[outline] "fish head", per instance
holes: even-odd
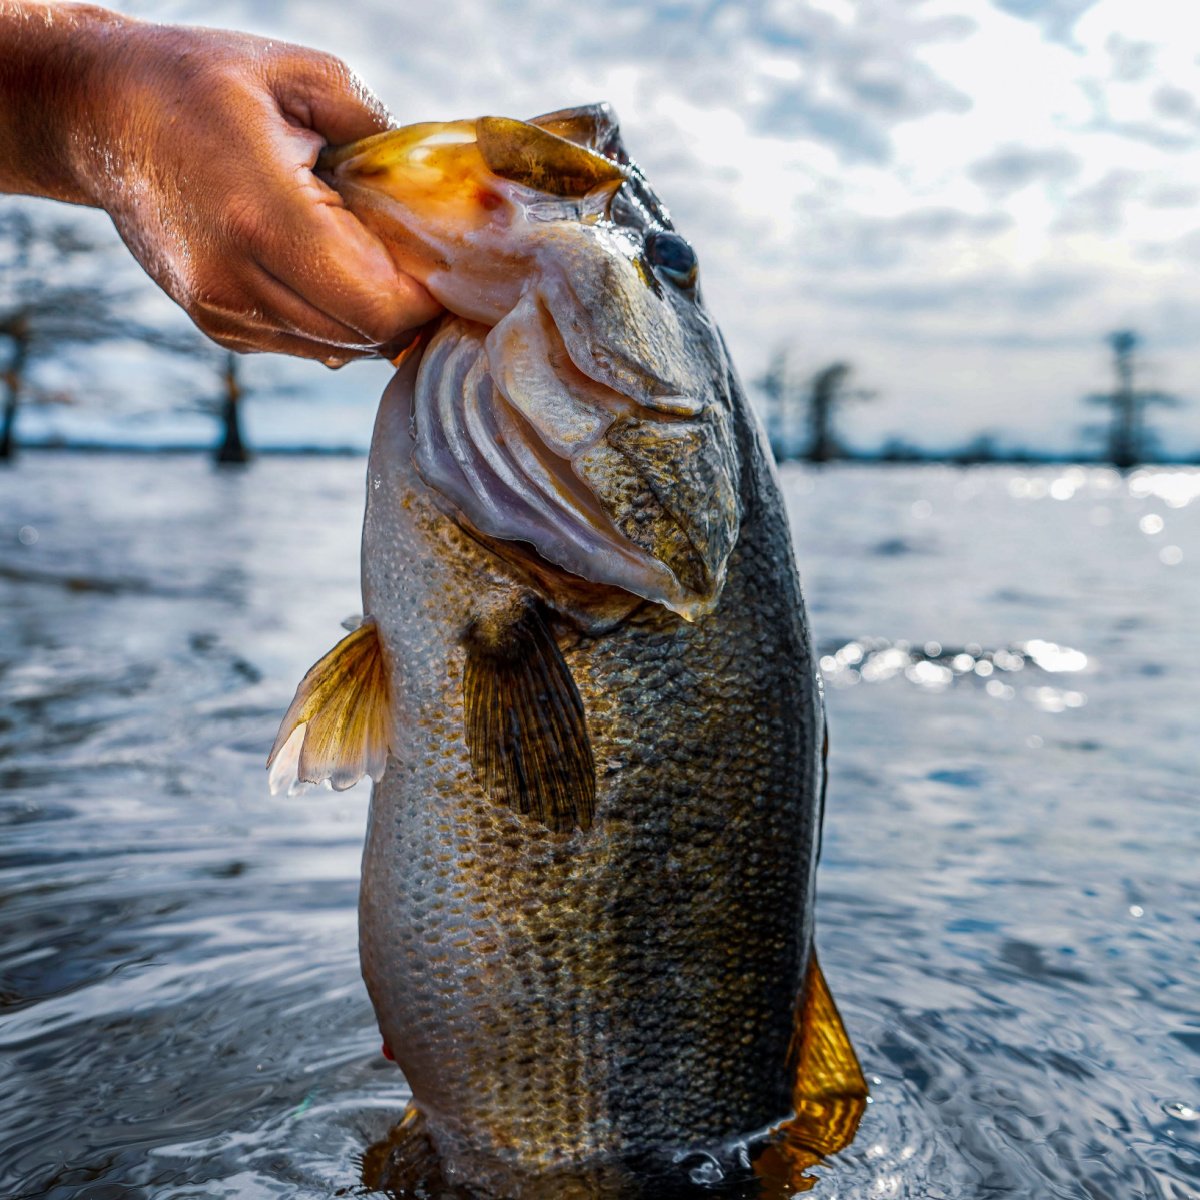
[[[320,167],[351,209],[378,233],[398,261],[450,310],[424,350],[414,390],[415,462],[424,481],[478,534],[532,548],[540,559],[594,584],[622,589],[693,619],[718,603],[740,522],[733,386],[722,340],[700,297],[698,258],[623,147],[612,111],[604,105],[555,113],[526,122],[492,117],[396,130],[327,153]]]

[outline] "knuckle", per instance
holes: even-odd
[[[351,68],[340,58],[330,53],[319,51],[311,51],[310,63],[315,71],[331,84],[343,86],[347,86],[355,77]]]
[[[242,351],[248,349],[248,344],[244,338],[238,335],[226,326],[212,324],[196,320],[196,325],[209,339],[224,349]]]
[[[205,323],[216,326],[225,324],[243,314],[245,306],[216,284],[200,281],[194,284],[185,309],[197,324]]]

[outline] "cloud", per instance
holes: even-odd
[[[1117,168],[1106,173],[1101,179],[1073,193],[1067,200],[1054,227],[1059,232],[1087,231],[1110,236],[1119,233],[1123,226],[1128,205],[1145,190],[1145,174],[1123,168]]]
[[[832,288],[830,295],[840,303],[871,310],[882,310],[890,314],[895,324],[914,311],[953,316],[954,321],[1020,312],[1026,321],[1058,312],[1095,289],[1095,274],[1088,269],[1060,269],[1036,271],[1032,274],[987,272],[971,273],[955,279],[928,278],[869,287]]]
[[[1154,68],[1157,49],[1152,42],[1133,40],[1115,32],[1107,39],[1106,47],[1112,59],[1111,75],[1114,80],[1124,83],[1139,83],[1149,78]]]
[[[988,191],[999,196],[1005,196],[1036,183],[1061,183],[1078,175],[1082,164],[1078,156],[1060,147],[1036,148],[1010,144],[997,149],[988,155],[977,160],[967,168],[968,176]]]
[[[1151,100],[1155,113],[1167,120],[1200,127],[1200,107],[1191,92],[1181,87],[1163,85],[1154,91]]]
[[[1038,24],[1053,38],[1065,40],[1069,38],[1075,24],[1082,15],[1096,4],[1099,0],[993,0],[997,7],[1006,12]]]
[[[1200,204],[1200,185],[1165,181],[1155,185],[1146,192],[1146,204],[1153,208],[1166,209],[1178,208],[1191,209]]]
[[[874,274],[892,271],[906,264],[919,264],[932,253],[942,253],[951,244],[964,249],[1012,228],[1013,217],[1001,211],[973,212],[952,207],[931,205],[915,208],[893,216],[872,216],[834,211],[811,216],[806,238],[796,252],[796,261],[812,272],[844,272],[849,266]]]

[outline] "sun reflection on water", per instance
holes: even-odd
[[[1041,474],[1024,475],[1016,474],[1007,481],[1007,490],[1011,496],[1018,499],[1039,500],[1043,499],[1068,500],[1085,491],[1095,494],[1110,494],[1122,491],[1135,500],[1157,499],[1174,509],[1182,509],[1200,498],[1200,473],[1192,469],[1165,469],[1157,467],[1140,468],[1125,478],[1110,468],[1071,466],[1050,480]]]
[[[1085,692],[1036,682],[1025,671],[1053,674],[1080,673],[1089,668],[1089,657],[1083,651],[1038,638],[989,650],[973,643],[955,649],[933,641],[920,645],[878,638],[860,638],[846,642],[819,658],[823,678],[833,686],[844,687],[901,678],[923,689],[939,691],[961,683],[981,684],[986,696],[1009,701],[1019,694],[1043,711],[1058,712],[1081,707],[1088,701]],[[1020,689],[1008,680],[1018,679]]]

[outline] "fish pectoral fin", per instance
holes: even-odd
[[[307,671],[285,715],[267,762],[271,792],[294,791],[299,784],[329,783],[334,790],[346,790],[367,774],[377,780],[383,776],[388,750],[389,708],[388,677],[375,621],[367,619]]]
[[[792,1050],[794,1069],[793,1102],[796,1116],[784,1128],[788,1142],[823,1157],[841,1151],[853,1138],[867,1103],[868,1089],[855,1052],[814,952],[810,959],[805,989],[798,1011]]]
[[[493,799],[557,832],[590,828],[594,816],[596,784],[594,764],[581,696],[539,606],[528,599],[509,595],[480,611],[467,631],[464,682],[467,745],[475,777]]]

